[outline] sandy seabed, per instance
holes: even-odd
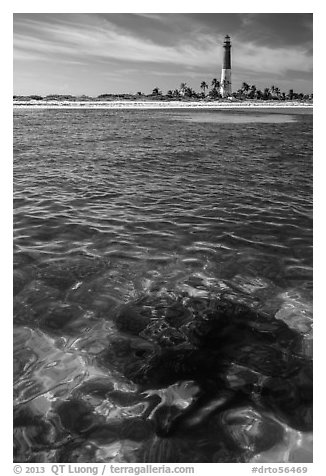
[[[14,108],[49,108],[72,109],[78,108],[87,109],[237,109],[266,108],[311,108],[314,106],[311,103],[290,101],[282,102],[275,101],[253,102],[211,102],[191,101],[187,102],[181,101],[93,101],[42,101],[18,101],[13,103]]]

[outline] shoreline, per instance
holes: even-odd
[[[179,101],[90,101],[39,101],[14,101],[13,105],[14,109],[26,108],[31,109],[121,109],[250,109],[254,108],[261,109],[305,108],[309,109],[313,108],[313,104],[308,102],[286,101],[268,101],[260,102],[256,101],[250,102],[223,102]]]

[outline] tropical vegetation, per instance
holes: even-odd
[[[154,99],[165,100],[185,100],[189,99],[212,100],[221,100],[222,98],[220,91],[221,85],[219,79],[213,78],[209,86],[207,82],[203,81],[199,84],[201,93],[188,86],[186,82],[182,82],[178,88],[168,90],[165,95],[157,85],[148,95],[139,91],[135,94],[111,94],[109,93],[101,94],[95,98],[83,95],[79,96],[68,95],[52,94],[45,96],[36,95],[22,96],[14,95],[14,101],[42,100],[51,101],[59,100],[62,101],[95,101],[132,100],[143,99],[156,100]],[[287,92],[281,91],[280,88],[274,85],[263,89],[259,89],[254,85],[243,82],[240,88],[236,91],[227,99],[238,100],[276,100],[280,101],[291,100],[313,100],[313,94],[308,94],[298,93],[291,89]]]

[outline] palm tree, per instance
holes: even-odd
[[[263,97],[263,93],[260,89],[256,91],[256,97],[257,99],[261,99]]]
[[[215,78],[214,78],[211,83],[212,86],[214,90],[219,90],[220,88],[220,81],[219,81]]]
[[[188,97],[192,97],[195,96],[196,93],[195,92],[191,87],[187,87],[186,86],[184,95]]]
[[[207,83],[204,81],[203,80],[200,86],[201,89],[203,89],[204,95],[205,97],[205,89],[209,88],[208,87]]]
[[[242,89],[241,87],[242,91],[246,94],[244,95],[247,96],[247,94],[250,88],[250,85],[248,83],[244,82],[242,84]]]
[[[187,85],[187,83],[183,82],[180,85],[180,92],[182,96],[184,96],[186,91]]]
[[[212,88],[209,94],[211,97],[215,98],[220,96],[220,89],[221,83],[215,78],[211,81]]]
[[[275,93],[278,99],[279,99],[281,92],[279,88],[277,87],[275,87],[274,90]]]
[[[239,99],[242,99],[243,93],[242,89],[241,88],[237,90],[235,94],[237,95],[235,96]]]
[[[269,88],[265,88],[264,90],[263,97],[265,99],[270,99],[271,93]]]
[[[158,87],[155,87],[152,92],[152,96],[153,95],[157,96],[162,94],[162,93],[159,89]]]
[[[251,85],[250,88],[249,96],[250,98],[254,98],[256,94],[256,91],[257,89],[255,85]]]
[[[275,87],[273,84],[270,89],[270,91],[272,94],[273,95],[275,91]]]

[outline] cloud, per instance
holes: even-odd
[[[299,36],[297,31],[291,33],[291,43],[271,40],[285,26],[274,26],[272,20],[265,33],[260,33],[262,26],[268,19],[260,15],[230,16],[210,15],[130,14],[18,14],[14,16],[14,59],[16,82],[19,82],[24,70],[34,71],[35,78],[43,79],[45,85],[49,83],[49,72],[61,72],[62,78],[67,77],[78,86],[84,80],[85,89],[99,90],[103,88],[118,91],[124,88],[149,88],[161,77],[160,84],[167,89],[183,81],[196,84],[199,79],[220,77],[223,52],[222,46],[225,32],[230,32],[232,43],[232,64],[234,88],[243,81],[253,82],[260,87],[266,83],[287,84],[293,88],[298,79],[305,79],[307,85],[311,84],[312,68],[311,42],[293,40]],[[282,38],[289,35],[288,30]]]
[[[23,59],[25,55],[39,57],[43,60],[53,61],[51,57],[73,59],[77,62],[106,62],[111,59],[121,62],[160,63],[193,68],[216,69],[221,61],[222,49],[216,41],[216,36],[196,32],[190,45],[186,39],[173,46],[163,46],[148,38],[139,37],[107,21],[103,22],[95,22],[93,18],[89,25],[74,23],[59,22],[51,24],[33,20],[28,22],[28,32],[14,35],[14,59]],[[239,41],[235,38],[233,42],[233,67],[258,71],[277,72],[281,74],[288,69],[295,70],[312,71],[312,58],[302,49],[273,48],[248,42],[244,43]],[[249,21],[248,15],[244,21]]]
[[[89,60],[103,60],[112,59],[122,61],[142,62],[149,63],[156,62],[197,66],[203,66],[214,62],[212,52],[210,59],[207,53],[211,46],[216,56],[216,41],[210,38],[201,37],[197,39],[198,47],[185,43],[174,46],[163,46],[150,39],[138,37],[107,21],[103,24],[91,25],[87,28],[81,26],[77,24],[46,24],[35,21],[29,21],[29,32],[22,34],[16,34],[14,40],[14,57],[18,56],[22,57],[24,52],[42,55],[66,55],[80,57],[86,56]]]
[[[234,46],[233,65],[234,68],[243,69],[260,72],[268,72],[278,74],[280,75],[289,70],[308,72],[312,72],[313,61],[311,56],[307,54],[305,50],[298,48],[299,49],[277,48],[273,48],[265,46],[258,46],[252,43],[248,43],[244,44],[238,44]]]

